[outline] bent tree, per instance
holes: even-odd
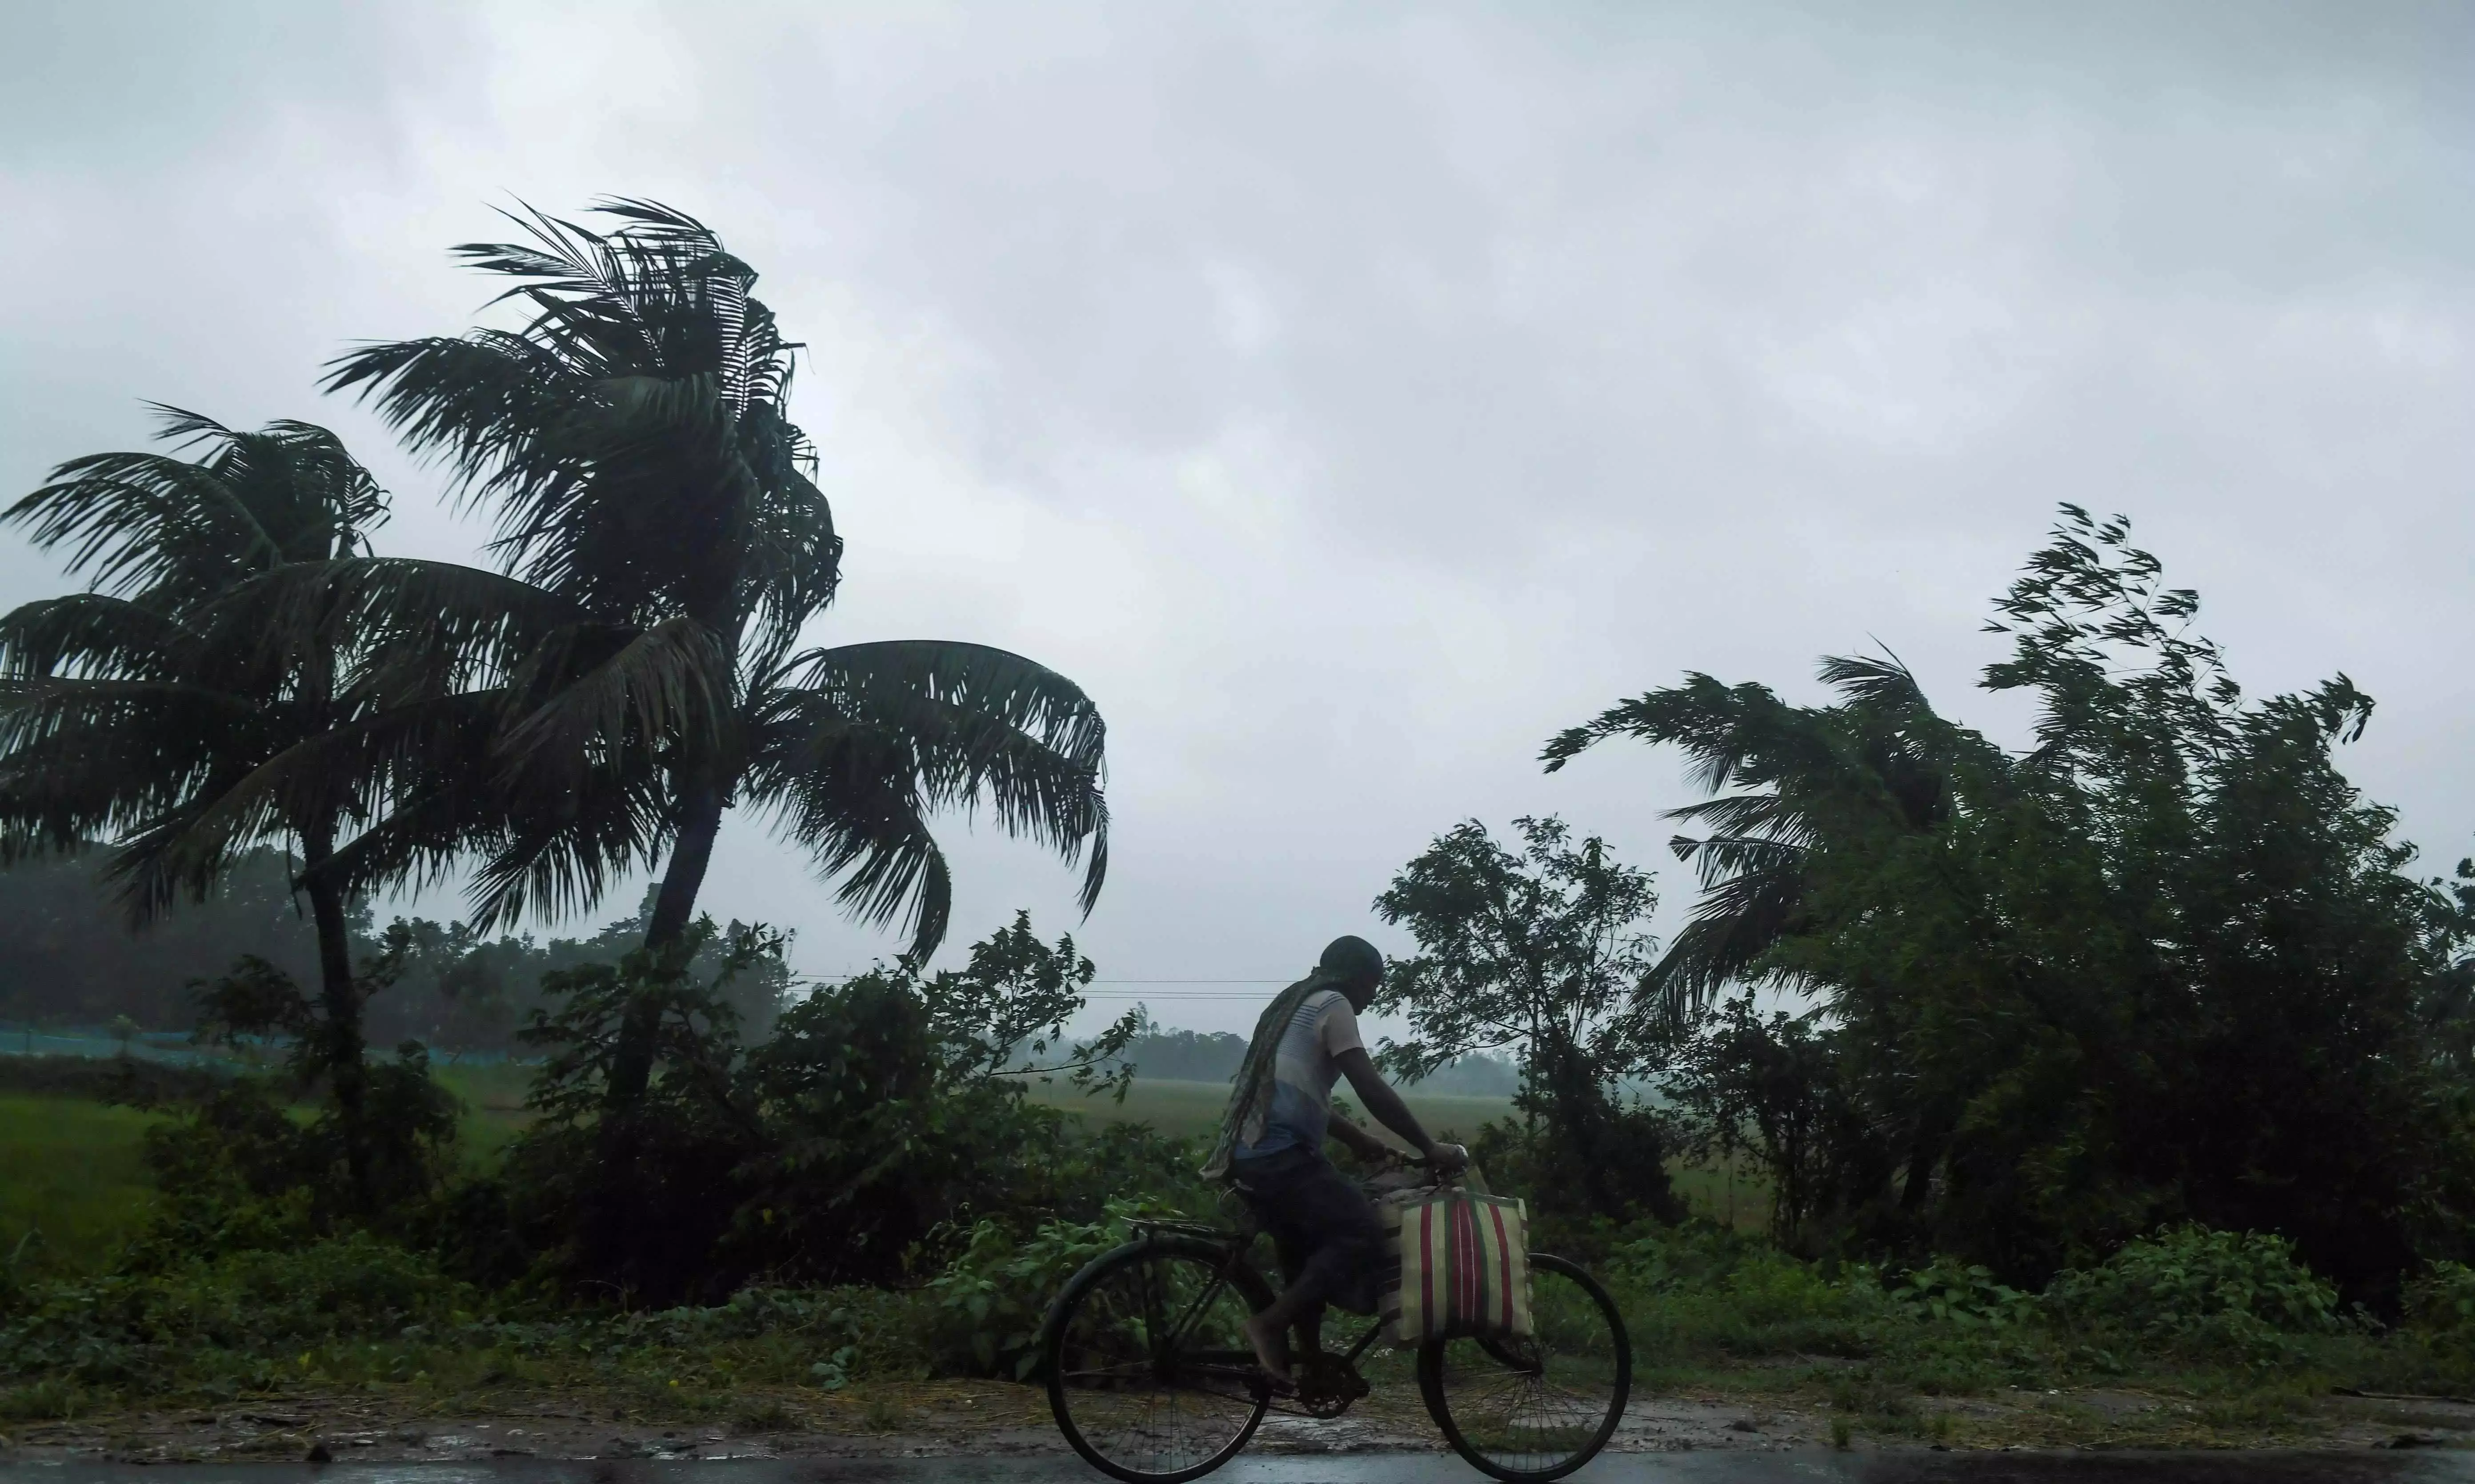
[[[644,943],[657,964],[683,940],[724,814],[748,804],[806,851],[861,920],[906,923],[914,962],[933,952],[948,926],[951,876],[928,821],[939,809],[989,807],[999,828],[1087,862],[1081,902],[1088,912],[1105,875],[1104,723],[1090,700],[1065,677],[1017,654],[933,639],[801,648],[804,631],[833,601],[843,554],[807,436],[787,416],[796,350],[751,289],[758,276],[697,220],[655,203],[613,200],[597,208],[621,224],[606,233],[537,213],[520,218],[527,241],[458,247],[458,256],[507,282],[520,328],[369,345],[338,358],[328,385],[366,396],[414,450],[445,462],[463,497],[498,515],[501,573],[407,564],[337,564],[332,579],[407,636],[443,635],[504,706],[482,789],[450,782],[407,805],[398,832],[442,854],[470,839],[487,842],[477,913],[500,921],[527,905],[586,906],[615,870],[662,867]],[[654,1056],[659,993],[624,1017],[607,1081],[605,1113],[623,1116],[642,1101]]]
[[[67,547],[69,572],[90,576],[91,590],[22,605],[0,620],[0,845],[10,859],[115,841],[107,873],[137,920],[208,894],[243,851],[270,842],[297,852],[319,953],[319,1015],[303,1023],[316,1065],[330,1078],[355,1192],[370,1192],[361,1004],[350,956],[348,883],[321,869],[374,813],[368,779],[350,767],[291,767],[287,761],[369,719],[353,672],[364,649],[358,634],[329,620],[287,634],[270,628],[256,598],[267,581],[366,552],[368,531],[386,517],[385,494],[329,430],[294,421],[241,433],[192,412],[160,407],[163,439],[205,450],[194,461],[159,452],[107,452],[68,461],[0,518],[29,527],[38,547]]]
[[[1798,708],[1758,684],[1728,687],[1701,675],[1625,702],[1549,744],[1550,766],[1614,736],[1679,747],[1712,798],[1679,813],[1705,832],[1677,847],[1703,868],[1703,898],[1657,976],[1684,1002],[1719,986],[1793,985],[1809,1010],[1762,1022],[1739,997],[1692,1058],[1683,1098],[1754,1128],[1795,1204],[1780,1222],[1819,1247],[1952,1255],[2029,1286],[2169,1221],[2280,1233],[2353,1296],[2381,1301],[2419,1252],[2463,1250],[2468,1108],[2449,1058],[2426,1037],[2464,974],[2470,921],[2445,885],[2417,880],[2391,810],[2366,799],[2338,767],[2337,749],[2362,735],[2373,703],[2342,674],[2311,689],[2247,698],[2195,623],[2197,595],[2167,585],[2159,559],[2132,545],[2127,522],[2071,507],[1994,609],[2009,649],[1980,683],[2035,701],[2033,744],[2016,752],[1940,714],[1893,661],[1828,660],[1832,704]]]

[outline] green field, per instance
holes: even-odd
[[[0,1261],[23,1248],[20,1272],[101,1273],[142,1220],[151,1195],[139,1150],[144,1130],[162,1115],[63,1094],[0,1093]],[[1124,1102],[1081,1096],[1062,1083],[1031,1084],[1030,1097],[1100,1122],[1140,1121],[1172,1137],[1208,1134],[1215,1128],[1229,1092],[1226,1083],[1139,1079]],[[466,1104],[461,1134],[467,1157],[480,1164],[495,1160],[529,1118],[522,1106],[530,1067],[504,1063],[438,1067],[438,1079]],[[1677,1170],[1676,1187],[1697,1212],[1751,1229],[1759,1227],[1766,1207],[1760,1183],[1715,1169]],[[1406,1097],[1414,1113],[1439,1137],[1467,1142],[1484,1122],[1511,1116],[1508,1099],[1418,1094]]]
[[[140,1156],[144,1131],[165,1115],[68,1094],[0,1092],[0,1263],[15,1257],[21,1274],[97,1274],[110,1268],[124,1241],[143,1222],[151,1198],[151,1181]],[[440,1079],[467,1107],[459,1132],[469,1157],[480,1162],[496,1158],[526,1122],[521,1101],[530,1069],[503,1064],[440,1070]]]
[[[141,1222],[150,1197],[148,1178],[139,1156],[142,1132],[159,1115],[75,1097],[0,1093],[0,1261],[16,1254],[20,1273],[92,1274],[109,1268],[127,1235]]]

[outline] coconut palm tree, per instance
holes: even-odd
[[[1823,707],[1792,706],[1761,684],[1726,685],[1706,674],[1691,673],[1681,685],[1644,693],[1550,740],[1541,757],[1550,773],[1604,740],[1620,736],[1681,747],[1691,764],[1691,781],[1713,796],[1670,812],[1669,817],[1700,825],[1707,834],[1676,836],[1670,848],[1699,871],[1703,891],[1690,919],[1644,978],[1644,987],[1674,1023],[1704,1009],[1725,985],[1763,977],[1762,959],[1791,926],[1807,888],[1809,853],[1842,831],[1927,829],[1951,807],[1951,769],[1970,741],[1933,711],[1911,673],[1894,657],[1824,659],[1820,676],[1841,693],[1840,704]]]
[[[366,1189],[360,992],[354,980],[347,916],[354,883],[319,869],[374,812],[370,778],[339,763],[332,738],[384,727],[355,692],[355,640],[329,615],[285,636],[271,630],[251,596],[262,582],[367,552],[369,531],[386,517],[385,493],[328,429],[291,421],[242,433],[194,413],[161,406],[161,437],[201,456],[112,451],[68,461],[0,518],[28,526],[37,547],[67,549],[69,571],[89,577],[89,591],[25,604],[0,619],[0,851],[12,858],[111,842],[107,875],[138,921],[209,891],[240,850],[275,842],[298,854],[320,960],[317,1063],[331,1078],[355,1189]]]
[[[674,946],[688,927],[724,814],[750,804],[809,855],[863,921],[905,920],[915,961],[941,942],[951,904],[949,869],[927,822],[938,809],[988,805],[1000,828],[1087,862],[1081,901],[1088,912],[1105,875],[1104,725],[1090,699],[1063,676],[1023,657],[982,645],[925,640],[800,648],[803,630],[834,598],[843,551],[805,435],[786,415],[796,349],[750,289],[757,276],[698,221],[652,202],[610,201],[597,208],[621,224],[606,233],[535,213],[516,218],[528,240],[457,248],[479,270],[507,279],[522,327],[360,347],[333,363],[329,388],[361,392],[415,450],[444,461],[463,498],[497,513],[501,572],[369,562],[335,563],[323,596],[416,638],[418,682],[466,664],[503,707],[485,798],[442,773],[434,797],[410,800],[380,854],[411,846],[439,859],[467,842],[486,842],[475,912],[495,921],[530,907],[581,908],[621,869],[661,865],[646,947]],[[614,1111],[639,1101],[651,1064],[657,1001],[625,1024],[607,1087]]]

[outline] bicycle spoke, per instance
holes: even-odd
[[[1440,1347],[1422,1361],[1422,1382],[1457,1448],[1473,1463],[1503,1479],[1551,1479],[1576,1469],[1600,1448],[1625,1402],[1630,1368],[1619,1325],[1592,1283],[1548,1259],[1532,1267],[1535,1336],[1511,1343],[1457,1340]]]
[[[1050,1342],[1051,1399],[1061,1425],[1085,1456],[1124,1479],[1182,1476],[1226,1458],[1250,1435],[1264,1404],[1250,1389],[1252,1356],[1239,1328],[1250,1307],[1217,1264],[1194,1253],[1165,1248],[1127,1254],[1088,1283],[1064,1314]]]

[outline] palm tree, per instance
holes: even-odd
[[[28,525],[38,547],[68,547],[70,572],[89,575],[89,591],[26,604],[0,619],[0,850],[10,858],[115,841],[107,874],[137,921],[209,892],[238,851],[274,841],[297,851],[319,950],[321,1065],[330,1073],[355,1190],[366,1189],[359,989],[354,980],[347,923],[352,882],[321,871],[347,833],[373,814],[369,777],[336,764],[333,738],[373,723],[354,685],[355,643],[329,616],[286,637],[269,628],[252,596],[264,582],[367,551],[367,532],[386,517],[385,494],[331,431],[293,421],[241,433],[192,412],[160,406],[161,436],[178,448],[204,447],[195,461],[159,452],[108,452],[68,461],[0,518]]]
[[[1895,658],[1826,658],[1819,672],[1844,698],[1834,707],[1793,707],[1761,684],[1726,685],[1706,674],[1691,673],[1682,685],[1644,693],[1550,740],[1541,756],[1549,773],[1602,741],[1620,736],[1679,746],[1691,762],[1691,780],[1712,797],[1670,812],[1669,817],[1703,826],[1709,833],[1671,840],[1679,859],[1697,866],[1703,892],[1690,919],[1644,979],[1644,986],[1675,1023],[1700,1012],[1726,985],[1763,976],[1762,959],[1791,927],[1808,887],[1808,855],[1839,832],[1883,828],[1927,830],[1952,807],[1952,771],[1972,742],[1933,711],[1911,673]]]
[[[915,961],[934,951],[948,925],[951,876],[927,820],[940,808],[990,805],[999,827],[1087,862],[1081,903],[1089,911],[1105,875],[1104,727],[1094,705],[1067,679],[1020,656],[980,645],[923,640],[800,649],[800,637],[835,596],[842,551],[806,437],[786,414],[796,350],[750,289],[757,276],[699,222],[652,202],[608,201],[597,208],[623,224],[606,234],[535,212],[518,219],[529,241],[455,250],[481,271],[506,277],[527,316],[523,328],[370,345],[338,358],[328,386],[367,396],[414,450],[445,461],[464,498],[498,512],[502,572],[360,561],[333,564],[322,602],[341,601],[416,637],[430,623],[441,637],[405,667],[424,683],[461,664],[502,710],[484,795],[447,772],[392,825],[384,849],[418,848],[440,860],[466,842],[485,844],[475,912],[496,922],[533,906],[574,910],[596,898],[615,871],[664,863],[645,946],[675,946],[688,927],[724,813],[751,803],[808,853],[855,916],[876,923],[905,918]],[[612,1111],[633,1108],[650,1072],[658,1000],[626,1017],[606,1091]]]

